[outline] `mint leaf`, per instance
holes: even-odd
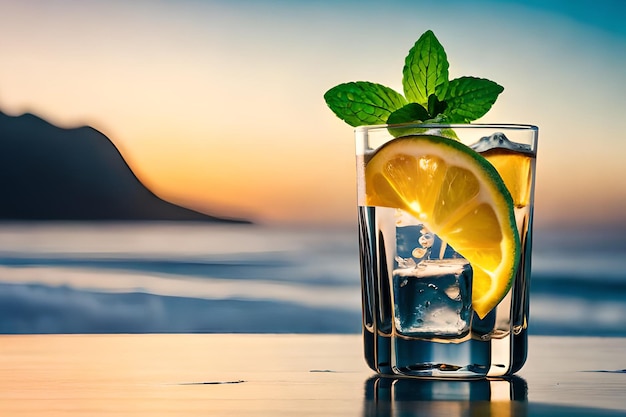
[[[329,108],[341,119],[353,127],[364,125],[386,124],[389,117],[392,113],[407,104],[406,100],[401,94],[390,88],[379,84],[359,81],[360,82],[351,82],[338,85],[329,90],[324,94],[324,98]]]
[[[443,113],[447,107],[447,103],[444,101],[439,101],[439,100],[435,94],[431,94],[428,98],[428,112],[430,115],[437,116],[443,114]]]
[[[428,111],[424,107],[419,104],[415,103],[410,103],[391,113],[387,120],[386,124],[396,124],[416,122],[423,122],[430,118]]]
[[[412,134],[422,133],[422,129],[417,131],[414,125],[410,125],[406,127],[402,126],[396,127],[395,125],[407,124],[408,123],[422,123],[430,117],[426,109],[418,103],[410,103],[393,112],[389,117],[386,124],[393,125],[388,128],[388,130],[392,136],[397,137]]]
[[[471,77],[460,77],[449,82],[445,98],[447,106],[443,113],[447,123],[468,123],[481,117],[488,112],[504,88],[496,83],[487,79]]]
[[[410,51],[405,60],[405,64],[403,70],[403,78],[402,82],[405,96],[409,101],[418,103],[426,107],[430,96],[434,94],[440,97],[444,97],[448,81],[448,71],[449,65],[446,54],[444,49],[432,31],[428,30],[421,36]]]

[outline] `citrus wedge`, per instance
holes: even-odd
[[[495,167],[509,190],[513,199],[515,207],[524,207],[530,204],[531,176],[531,165],[533,160],[532,156],[506,149],[494,148],[480,154],[484,157]]]
[[[512,198],[499,174],[487,160],[460,142],[437,136],[418,135],[394,139],[383,146],[372,156],[365,167],[366,199],[367,205],[399,208],[411,214],[463,256],[471,265],[473,270],[472,303],[474,310],[482,319],[502,300],[509,290],[517,267],[520,250],[519,237],[515,221]]]

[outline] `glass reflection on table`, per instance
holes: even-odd
[[[415,416],[425,417],[432,416],[445,416],[449,417],[464,416],[499,417],[510,416],[518,417],[527,416],[527,385],[525,380],[516,376],[505,379],[459,380],[436,380],[374,376],[368,379],[365,384],[365,389],[363,413],[363,417],[386,416],[402,417]]]

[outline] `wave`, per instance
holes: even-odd
[[[324,307],[310,307],[295,303],[280,301],[228,299],[220,300],[210,300],[187,297],[163,296],[138,292],[128,293],[102,293],[78,290],[65,286],[55,287],[27,284],[0,284],[0,333],[11,334],[54,333],[262,333],[357,333],[360,329],[360,312]]]
[[[245,281],[267,280],[280,282],[299,283],[315,286],[323,286],[332,285],[341,286],[352,285],[358,278],[356,259],[349,273],[336,265],[332,271],[322,271],[318,265],[304,265],[302,260],[286,260],[277,254],[271,259],[266,254],[261,257],[246,256],[245,260],[209,259],[194,260],[190,259],[139,258],[91,258],[81,257],[77,258],[65,257],[9,257],[5,256],[0,258],[0,265],[11,268],[66,268],[99,271],[116,271],[148,273],[161,275]]]
[[[65,285],[55,285],[0,283],[0,333],[158,333],[197,332],[220,333],[360,333],[360,307],[357,288],[338,293],[331,288],[317,293],[307,289],[295,295],[293,290],[283,288],[274,293],[260,287],[236,296],[219,297],[219,291],[211,291],[207,294],[181,296],[158,294],[142,291],[113,292],[79,289]],[[617,295],[614,300],[588,298],[532,290],[529,333],[533,335],[552,335],[626,337],[626,326],[622,318],[626,315],[626,303]]]

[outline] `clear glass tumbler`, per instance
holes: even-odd
[[[355,128],[356,139],[359,233],[362,293],[364,353],[368,366],[380,374],[395,374],[422,377],[442,377],[475,378],[511,375],[523,367],[527,354],[527,335],[532,237],[533,201],[538,128],[530,125],[501,124],[431,125],[420,124],[399,126],[366,126]],[[452,136],[482,155],[497,169],[512,198],[520,245],[518,265],[509,291],[499,304],[481,319],[472,308],[472,265],[443,241],[423,227],[420,220],[398,208],[367,205],[366,166],[378,149],[401,136],[422,134]]]

